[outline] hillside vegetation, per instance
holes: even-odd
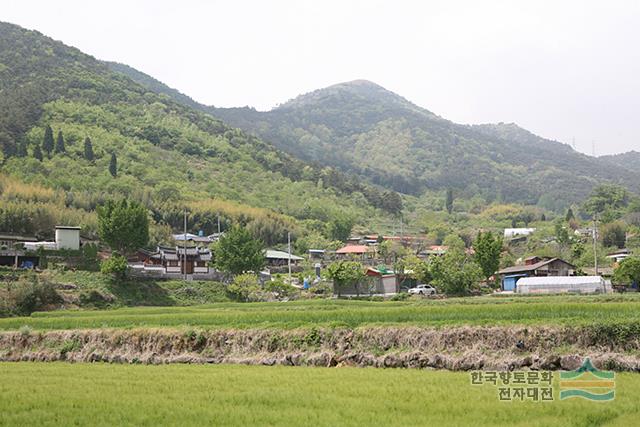
[[[191,206],[197,212],[189,226],[209,233],[216,232],[213,219],[220,212],[224,229],[232,221],[253,225],[267,243],[282,241],[288,229],[294,231],[300,220],[325,222],[340,214],[364,220],[389,215],[379,200],[379,191],[329,168],[321,168],[302,162],[243,132],[229,127],[217,119],[145,88],[86,54],[35,32],[7,23],[0,24],[0,172],[11,177],[0,184],[0,196],[11,202],[0,207],[0,216],[12,232],[50,234],[50,223],[59,221],[61,207],[77,213],[69,217],[90,232],[94,229],[92,213],[97,205],[114,196],[132,198],[142,202],[150,209],[156,224],[176,228],[180,226],[184,205]],[[4,194],[5,182],[14,187],[23,185],[25,190]],[[29,192],[54,191],[43,199],[29,196]],[[51,218],[48,222],[34,221],[30,212]],[[56,141],[47,147],[47,131]]]
[[[557,210],[582,200],[597,183],[608,182],[624,184],[634,191],[640,189],[640,180],[628,163],[614,168],[606,161],[580,154],[567,145],[538,137],[514,124],[460,125],[442,118],[371,82],[360,80],[336,85],[300,96],[264,113],[250,108],[208,108],[213,114],[231,124],[260,136],[277,147],[306,160],[323,162],[361,175],[374,182],[404,193],[419,195],[425,191],[451,188],[464,197],[480,196],[487,201],[501,201],[534,204],[550,209]]]

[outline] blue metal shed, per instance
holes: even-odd
[[[517,282],[520,278],[528,276],[525,274],[519,274],[515,275],[512,275],[504,276],[502,281],[502,285],[503,291],[511,291],[516,292],[516,288]]]

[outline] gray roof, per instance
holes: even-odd
[[[528,265],[518,265],[510,267],[503,269],[498,272],[500,274],[508,274],[524,272],[529,272],[534,271],[544,266],[553,262],[558,261],[562,262],[568,265],[573,268],[575,267],[573,265],[559,258],[553,258],[551,259],[543,260],[537,263],[532,264]]]
[[[267,249],[265,253],[265,257],[268,259],[283,259],[288,260],[289,258],[289,254],[287,252]],[[292,261],[296,261],[303,260],[304,258],[291,254],[291,258],[290,258]]]

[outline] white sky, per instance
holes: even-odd
[[[230,1],[165,0],[147,1],[65,1],[0,0],[0,20],[34,29],[99,58],[125,63],[149,74],[201,102],[221,106],[254,106],[263,111],[305,92],[336,83],[361,78],[371,80],[444,117],[460,123],[514,122],[544,137],[575,144],[578,150],[591,154],[594,141],[597,155],[640,149],[640,1],[417,1],[336,1],[330,0]]]

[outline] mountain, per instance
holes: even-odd
[[[286,240],[286,231],[328,222],[341,215],[349,215],[363,223],[376,218],[387,218],[399,205],[384,206],[380,190],[330,168],[322,168],[302,161],[193,107],[195,102],[173,90],[166,95],[147,88],[154,82],[137,83],[125,74],[135,74],[139,81],[144,75],[124,65],[103,62],[41,34],[7,23],[0,23],[0,178],[0,230],[28,233],[45,233],[61,218],[77,218],[88,232],[95,231],[95,207],[107,198],[126,197],[138,200],[150,208],[157,233],[167,235],[171,228],[180,228],[184,206],[191,208],[190,228],[207,232],[215,231],[217,214],[221,214],[224,228],[232,219],[247,224],[268,243]],[[56,141],[56,149],[46,153],[45,135],[50,126]],[[117,173],[109,173],[112,155],[116,156]],[[87,154],[86,144],[94,154]]]
[[[612,155],[600,156],[599,159],[609,162],[619,167],[627,169],[636,171],[640,170],[640,152],[634,151],[630,151],[630,152]]]
[[[541,138],[513,124],[460,125],[443,118],[370,81],[358,80],[331,86],[302,95],[264,113],[250,108],[207,108],[211,113],[232,125],[259,136],[276,147],[302,159],[321,162],[364,177],[374,183],[405,193],[418,195],[426,191],[451,188],[464,197],[482,196],[487,201],[497,200],[539,205],[556,210],[584,199],[596,184],[606,182],[622,184],[637,192],[640,188],[640,178],[625,163],[614,169],[609,162],[576,152],[569,145]]]

